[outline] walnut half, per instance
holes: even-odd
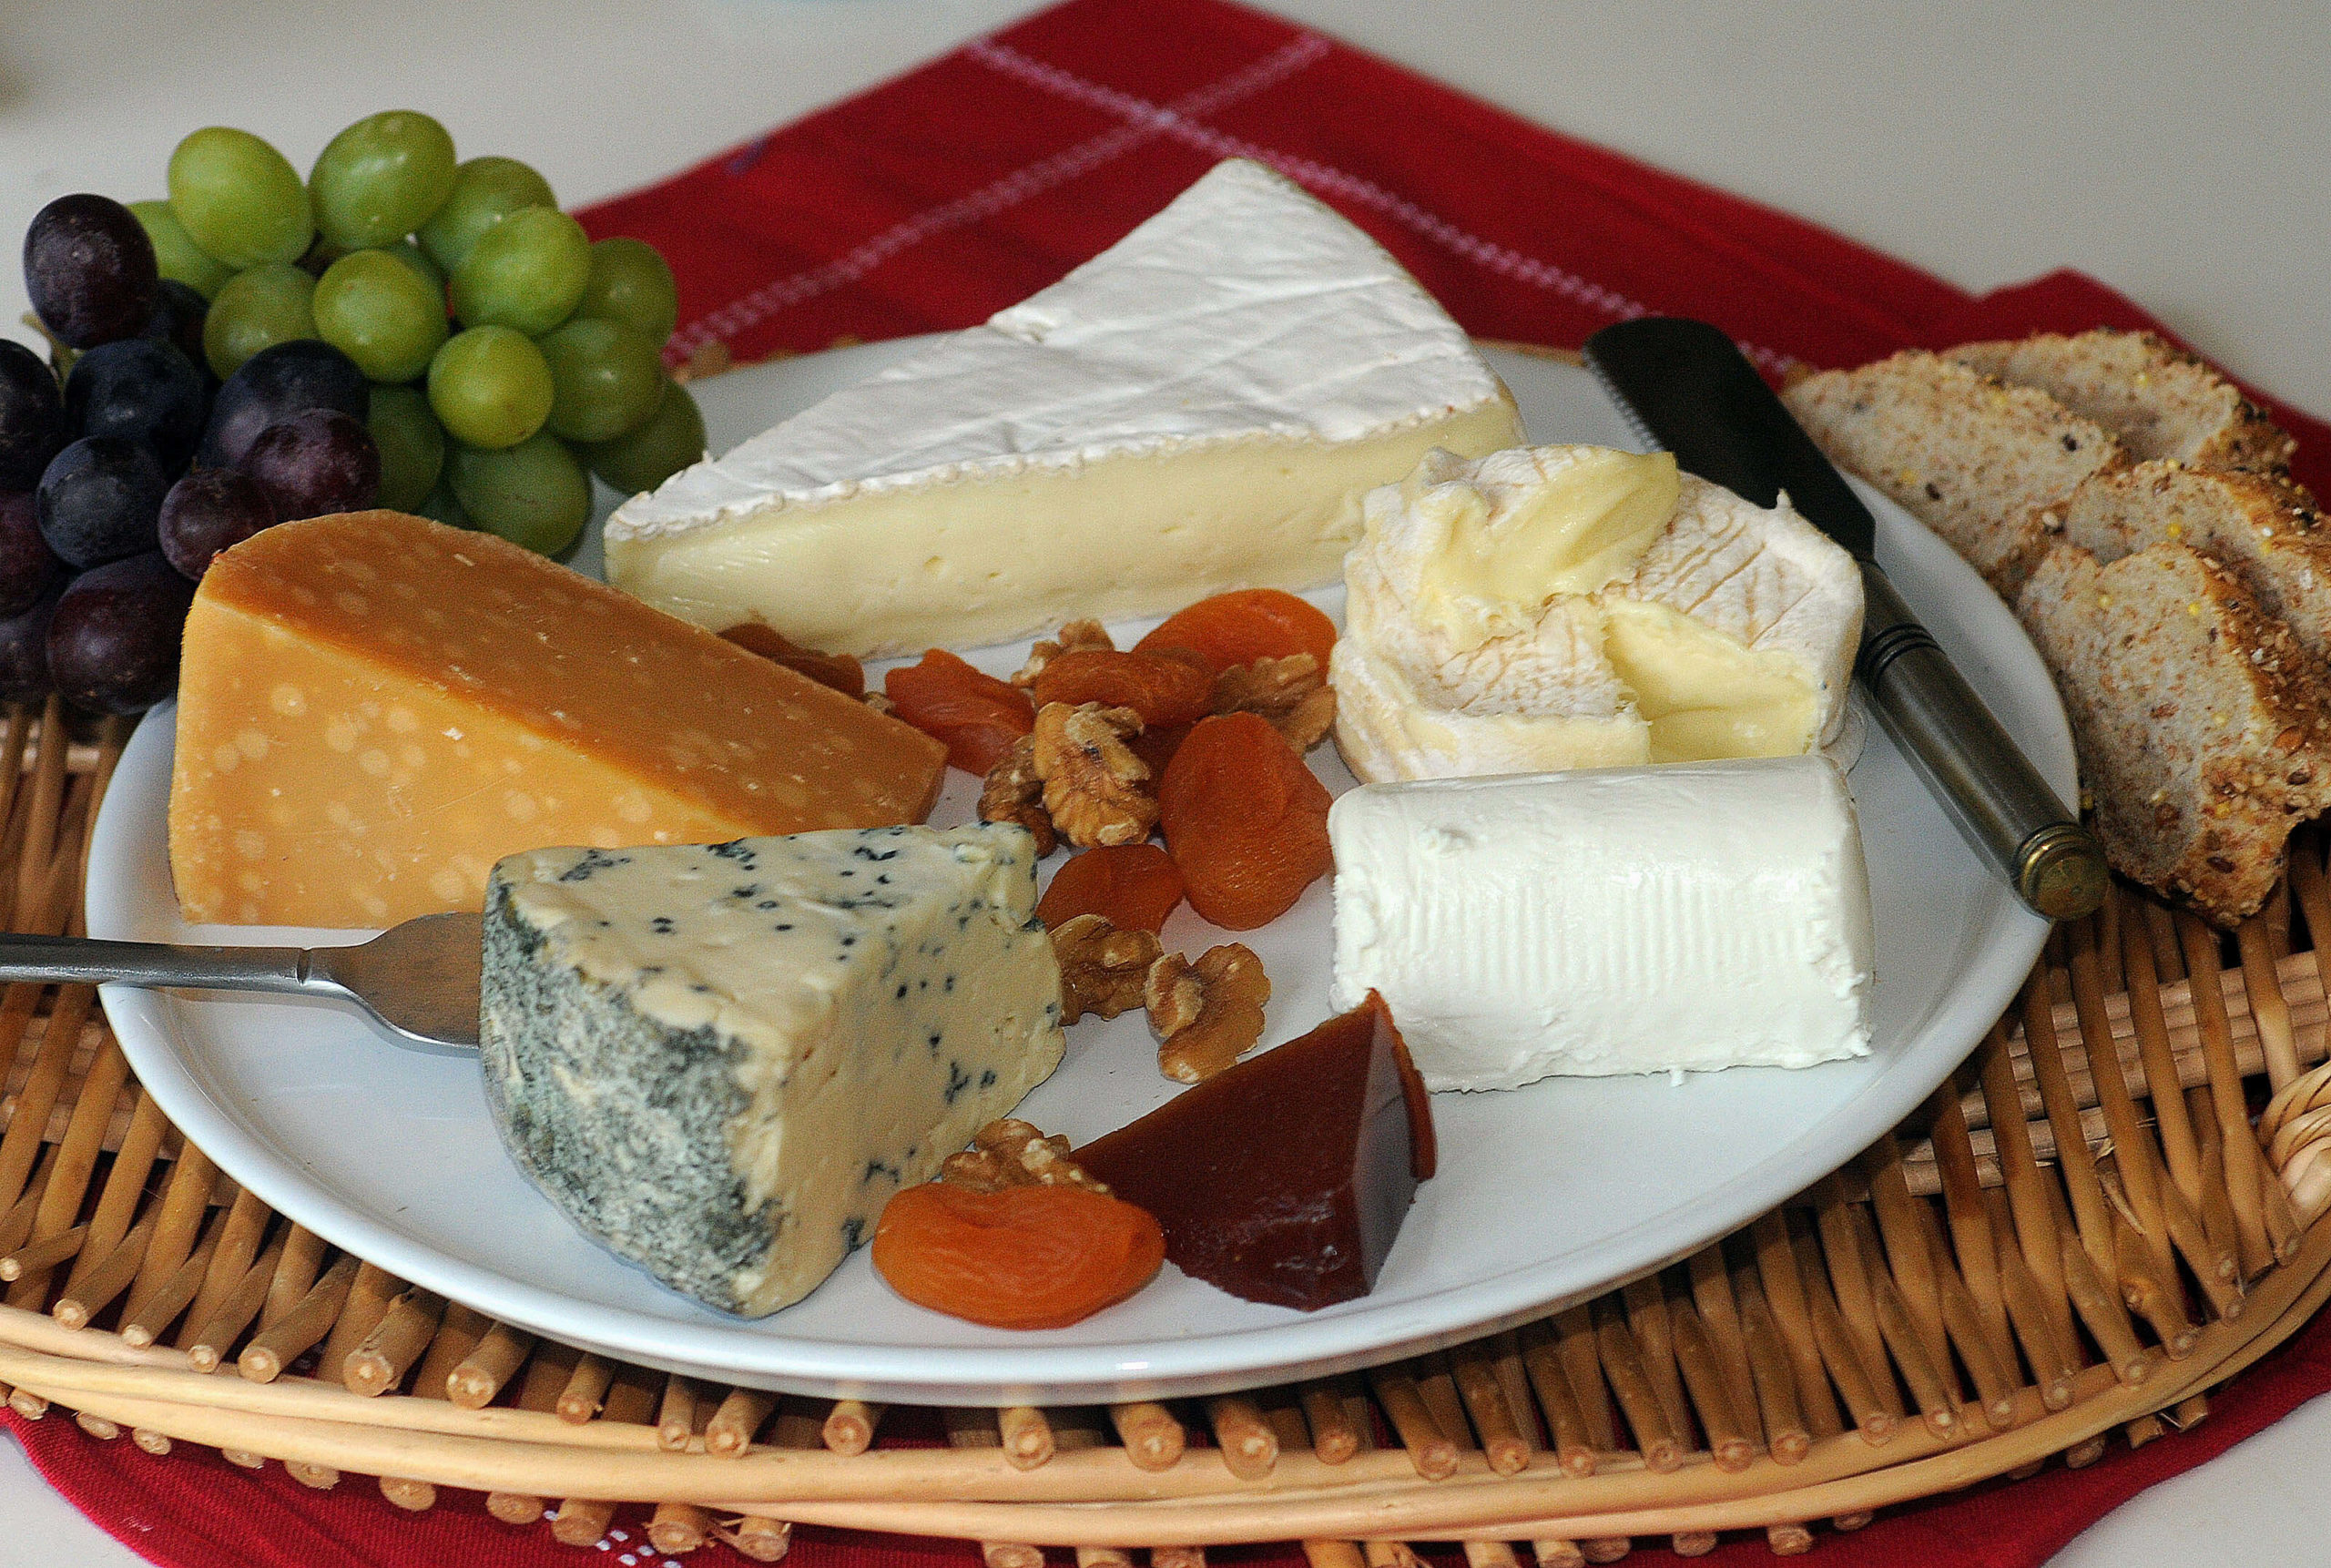
[[[1110,1019],[1144,1004],[1144,980],[1164,950],[1155,934],[1139,930],[1118,930],[1102,914],[1083,914],[1063,922],[1052,934],[1061,971],[1064,1023],[1073,1023],[1088,1013]]]
[[[1014,1186],[1045,1185],[1078,1186],[1106,1195],[1111,1189],[1092,1177],[1072,1158],[1069,1140],[1063,1135],[1045,1135],[1032,1125],[1015,1118],[1003,1118],[982,1126],[974,1135],[972,1149],[954,1153],[943,1160],[938,1180],[976,1191],[990,1192]]]
[[[1165,1076],[1193,1084],[1226,1070],[1258,1042],[1264,1026],[1264,1008],[1272,988],[1258,957],[1243,944],[1230,943],[1209,949],[1194,962],[1177,953],[1160,956],[1148,970],[1143,995],[1150,1024],[1160,1043],[1159,1067]]]
[[[1038,857],[1048,855],[1057,847],[1057,833],[1043,804],[1043,782],[1035,772],[1033,737],[1019,737],[1010,750],[987,773],[976,809],[982,822],[1014,822],[1026,828],[1035,840]]]
[[[1217,715],[1249,710],[1270,721],[1299,753],[1318,743],[1334,726],[1337,698],[1315,657],[1308,652],[1279,657],[1267,657],[1223,670],[1215,679],[1211,710]]]
[[[1146,839],[1158,820],[1158,802],[1147,786],[1151,770],[1125,743],[1143,728],[1139,715],[1130,708],[1052,703],[1040,709],[1034,722],[1033,760],[1036,774],[1043,782],[1043,805],[1059,834],[1079,848],[1132,843]]]

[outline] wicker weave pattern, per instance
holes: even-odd
[[[5,1127],[0,1140],[0,1376],[23,1415],[69,1408],[88,1431],[159,1451],[189,1441],[325,1488],[366,1473],[400,1506],[429,1508],[440,1484],[481,1489],[498,1518],[528,1524],[554,1507],[559,1540],[593,1544],[621,1499],[654,1502],[651,1543],[675,1553],[719,1539],[761,1562],[784,1554],[790,1520],[980,1540],[989,1568],[1039,1568],[1038,1543],[1076,1547],[1080,1568],[1114,1568],[1137,1545],[1161,1568],[1200,1568],[1207,1544],[1298,1539],[1317,1568],[1399,1568],[1416,1560],[1403,1541],[1462,1539],[1472,1568],[1613,1561],[1644,1535],[1704,1553],[1724,1530],[1762,1530],[1777,1553],[1807,1550],[1815,1520],[1854,1529],[1878,1507],[2043,1462],[2090,1463],[2116,1428],[2134,1445],[2204,1416],[2205,1394],[2302,1324],[2331,1288],[2331,1227],[2312,1223],[2331,1178],[2331,1066],[2324,1067],[2331,948],[2294,947],[2292,926],[2331,934],[2322,844],[2302,840],[2287,889],[2228,942],[2199,921],[2123,892],[2098,917],[2060,929],[2015,1010],[1918,1117],[1795,1200],[1681,1264],[1514,1330],[1356,1377],[1166,1405],[944,1411],[948,1448],[872,1451],[883,1409],[706,1386],[538,1340],[340,1253],[239,1190],[172,1130],[129,1076],[87,987],[8,986],[0,1008]],[[75,917],[90,822],[127,730],[71,748],[56,709],[11,713],[0,736],[0,911],[16,929],[66,930]],[[2277,1095],[2254,1131],[2249,1101]]]

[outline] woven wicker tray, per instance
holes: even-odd
[[[1878,1507],[2061,1459],[2090,1463],[2117,1430],[2134,1445],[2203,1417],[2206,1393],[2296,1329],[2331,1291],[2331,1067],[2308,1070],[2325,1053],[2331,911],[2322,842],[2299,840],[2287,889],[2231,938],[2123,890],[2100,916],[2059,929],[2012,1013],[1912,1121],[1812,1189],[1680,1265],[1520,1329],[1359,1376],[1172,1405],[942,1411],[947,1447],[874,1449],[883,1410],[707,1386],[543,1341],[396,1279],[275,1215],[181,1139],[134,1083],[87,987],[10,985],[1,1000],[0,1382],[26,1418],[69,1410],[88,1431],[159,1452],[189,1441],[324,1488],[366,1474],[398,1505],[425,1509],[441,1485],[483,1490],[497,1517],[592,1545],[621,1501],[652,1503],[651,1544],[678,1553],[718,1539],[763,1562],[783,1555],[792,1521],[980,1541],[990,1568],[1038,1568],[1042,1545],[1076,1546],[1080,1568],[1112,1568],[1139,1546],[1162,1568],[1195,1568],[1208,1544],[1298,1540],[1318,1568],[1400,1568],[1414,1541],[1461,1539],[1472,1567],[1613,1561],[1646,1535],[1696,1553],[1726,1531],[1763,1531],[1776,1553],[1807,1550],[1816,1521],[1852,1529]],[[64,931],[76,918],[91,820],[127,729],[118,720],[74,745],[56,707],[8,713],[0,738],[0,913],[13,929]]]

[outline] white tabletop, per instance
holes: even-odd
[[[1624,6],[1592,0],[1265,0],[1265,5],[1556,127],[1812,219],[1970,288],[1987,289],[2069,264],[2111,283],[2261,390],[2331,414],[2331,300],[2323,257],[2331,225],[2331,119],[2316,109],[2331,60],[2319,0],[2197,5],[2125,0],[2102,17],[2000,0],[1848,0],[1782,7],[1710,0]],[[496,0],[168,5],[128,0],[0,0],[0,231],[10,251],[38,207],[66,191],[98,189],[126,200],[161,194],[167,154],[185,129],[222,122],[266,135],[303,168],[335,129],[376,107],[420,107],[444,120],[463,150],[518,156],[542,169],[568,206],[641,185],[1037,8],[1030,0]],[[2057,1566],[2321,1561],[2317,1457],[2331,1449],[2331,1400],[2321,1400],[2212,1464],[2144,1495],[2073,1543]],[[12,1444],[0,1444],[0,1560],[109,1567],[137,1563],[48,1492]],[[0,317],[12,324],[26,302],[13,267],[0,276]]]

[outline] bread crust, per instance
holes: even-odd
[[[1943,537],[2010,601],[2052,542],[2049,527],[2081,483],[2093,473],[2124,468],[2128,460],[2112,433],[2033,389],[2006,385],[1944,357],[1909,350],[1855,370],[1819,372],[1783,393],[1795,416],[1830,456],[1873,484]]]
[[[2055,677],[2074,730],[2085,796],[2094,803],[2096,827],[2114,869],[2227,927],[2256,911],[2280,876],[2291,829],[2331,806],[2331,713],[2319,665],[2227,568],[2181,544],[2154,544],[2107,564],[2073,544],[2052,547],[2019,596],[2017,610]]]
[[[2102,328],[2077,334],[2037,334],[2023,339],[1971,342],[1946,351],[1950,360],[2008,383],[2043,392],[2072,411],[2112,431],[2134,460],[2170,459],[2198,467],[2234,467],[2276,473],[2285,467],[2295,443],[2240,389],[2199,357],[2177,349],[2152,331]]]
[[[2108,562],[2153,545],[2182,543],[2233,572],[2252,593],[2265,615],[2283,623],[2317,662],[2331,666],[2331,530],[2325,529],[2310,493],[2283,474],[2195,468],[2172,460],[2156,460],[2085,481],[2062,511],[2061,536]]]

